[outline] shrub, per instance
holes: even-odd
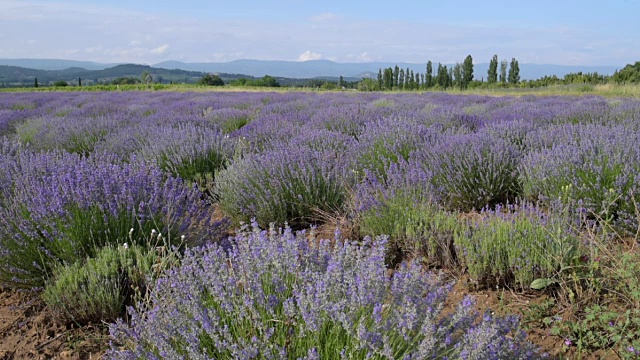
[[[282,233],[272,230],[268,232],[256,229],[240,231],[229,250],[214,246],[189,251],[182,260],[182,265],[159,280],[151,296],[151,310],[145,313],[130,308],[131,326],[120,321],[109,328],[114,341],[108,356],[114,359],[162,358],[323,359],[380,359],[471,358],[492,359],[539,358],[533,347],[524,340],[524,333],[518,331],[516,318],[494,318],[489,313],[480,318],[474,309],[472,298],[465,298],[453,313],[444,314],[442,310],[451,286],[442,284],[437,276],[424,273],[420,266],[403,265],[389,278],[383,261],[384,239],[367,239],[360,245],[335,239],[335,247],[328,241],[319,241],[317,247],[311,247],[306,233],[293,234],[289,228]]]
[[[58,263],[70,264],[95,256],[97,249],[107,244],[121,243],[127,240],[129,229],[134,228],[134,239],[141,239],[149,235],[152,229],[158,229],[168,243],[174,243],[180,235],[186,235],[189,244],[198,244],[214,239],[220,224],[212,224],[211,209],[201,200],[199,192],[186,186],[180,179],[169,177],[156,167],[137,164],[118,165],[111,163],[112,158],[105,155],[86,158],[73,154],[55,152],[38,154],[22,152],[2,169],[10,175],[12,186],[4,189],[0,201],[0,281],[18,287],[41,286]]]
[[[232,164],[218,175],[215,187],[215,194],[220,198],[219,203],[222,210],[236,221],[248,221],[254,217],[260,225],[265,226],[272,222],[282,224],[286,222],[295,227],[304,227],[316,221],[318,212],[332,212],[342,209],[348,197],[348,185],[352,176],[347,168],[338,162],[334,151],[318,151],[302,146],[269,151],[259,154],[250,154]]]
[[[215,86],[224,86],[224,81],[217,75],[210,74],[206,74],[198,81],[198,85]]]
[[[177,257],[171,252],[164,254],[152,247],[133,245],[120,245],[116,247],[108,245],[98,251],[95,258],[89,258],[85,263],[79,262],[66,266],[59,266],[54,270],[52,278],[47,284],[42,295],[47,305],[59,318],[73,321],[82,324],[92,322],[96,323],[101,321],[112,322],[126,314],[126,306],[130,306],[144,300],[148,287],[152,286],[163,270],[177,265]]]

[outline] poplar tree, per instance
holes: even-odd
[[[398,82],[398,86],[401,90],[402,89],[405,87],[405,73],[404,69],[400,69]]]
[[[506,60],[502,60],[500,64],[500,82],[504,84],[505,83],[507,82],[507,64],[508,64]]]
[[[514,84],[515,84],[519,83],[520,79],[519,70],[519,66],[518,61],[514,58],[512,58],[509,69],[508,78],[509,83]]]
[[[473,60],[470,54],[464,60],[462,66],[462,87],[465,88],[469,85],[468,84],[472,82],[474,77],[473,74]]]
[[[380,68],[378,72],[377,78],[378,84],[380,90],[383,90],[384,85],[383,78],[382,69]]]
[[[487,82],[491,84],[497,82],[498,72],[498,58],[497,54],[495,54],[490,61],[489,65]]]
[[[393,87],[396,88],[398,87],[399,83],[399,70],[400,70],[397,64],[393,70]]]
[[[427,63],[426,68],[425,81],[424,81],[426,89],[432,87],[433,83],[433,66],[431,61],[429,60]]]
[[[390,67],[384,70],[384,86],[385,90],[391,90],[393,86],[393,69]]]
[[[411,76],[409,76],[409,79],[411,79],[411,90],[414,90],[418,88],[418,85],[420,82],[416,80],[416,75],[419,75],[417,74],[413,75],[413,70],[411,70]]]
[[[456,63],[454,67],[452,72],[453,74],[453,85],[459,87],[461,91],[464,87],[464,75],[463,67],[460,63]]]
[[[436,75],[436,82],[439,86],[444,87],[445,87],[446,83],[446,78],[443,74],[443,67],[440,62],[438,65]]]

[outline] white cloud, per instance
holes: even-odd
[[[373,60],[372,59],[367,52],[363,52],[358,57],[357,56],[358,60],[365,62],[369,62]]]
[[[322,58],[322,54],[313,52],[310,49],[299,55],[298,60],[299,61],[303,61],[318,60]]]
[[[162,45],[149,51],[150,53],[158,55],[164,54],[169,49],[169,45],[168,44],[164,44]]]

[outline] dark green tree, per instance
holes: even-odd
[[[489,65],[487,81],[490,84],[495,83],[497,82],[498,74],[498,58],[497,54],[494,54],[494,55],[490,61]]]
[[[393,69],[390,67],[386,69],[385,68],[383,77],[384,81],[384,86],[383,90],[387,90],[388,91],[392,89],[393,87]]]
[[[78,81],[78,86],[81,87],[82,85],[81,79],[79,76]]]
[[[197,84],[199,85],[212,86],[224,86],[224,81],[217,75],[209,74],[205,74],[198,82]]]
[[[398,68],[397,64],[393,70],[393,82],[392,86],[393,88],[397,88],[399,85],[399,66]]]
[[[411,90],[415,90],[418,88],[418,84],[420,84],[420,82],[419,77],[417,81],[416,79],[418,74],[414,74],[412,69],[411,72],[411,77],[410,75],[411,83]]]
[[[503,84],[507,82],[507,66],[508,64],[506,60],[502,60],[500,63],[500,82],[503,83]]]
[[[363,78],[359,83],[358,81],[357,89],[360,91],[372,91],[381,90],[377,88],[377,84],[373,79],[369,78]]]
[[[613,81],[618,84],[634,84],[640,82],[640,61],[638,61],[633,64],[628,64],[620,70],[616,70],[613,75],[612,78]]]
[[[464,60],[462,66],[462,86],[463,88],[467,88],[468,84],[472,82],[474,77],[473,70],[474,65],[473,64],[473,60],[470,54]]]
[[[426,68],[425,81],[424,81],[426,89],[427,88],[429,88],[433,86],[433,66],[431,61],[429,60],[427,63]]]
[[[399,75],[398,78],[398,88],[402,90],[402,89],[406,88],[405,83],[405,73],[404,69],[400,69]]]
[[[520,82],[519,67],[518,61],[514,58],[512,58],[509,69],[508,76],[508,82],[512,84],[516,84]]]
[[[339,78],[338,86],[340,90],[341,89],[344,85],[344,79],[342,75]]]
[[[384,86],[384,80],[383,75],[381,67],[378,72],[378,76],[377,77],[379,89],[381,89],[382,90]]]
[[[426,88],[425,78],[425,74],[420,74],[421,82],[421,88]],[[415,74],[418,75],[418,73]]]
[[[66,81],[62,80],[57,80],[59,81],[55,81],[53,84],[54,87],[64,87],[68,86],[68,83]]]
[[[456,63],[454,67],[453,68],[453,83],[452,85],[459,88],[460,90],[464,89],[464,74],[463,67],[460,63]]]
[[[260,85],[258,86],[273,87],[280,87],[280,83],[274,77],[267,75],[265,75],[258,81]]]
[[[436,73],[436,83],[443,88],[446,87],[447,80],[446,77],[446,65],[444,68],[441,63],[438,63],[438,65]]]
[[[153,81],[153,75],[148,71],[144,71],[141,75],[141,79],[146,85],[150,85]]]
[[[38,81],[36,77],[34,80],[34,87],[37,88],[38,88],[39,84],[38,86]]]

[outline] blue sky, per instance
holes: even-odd
[[[167,60],[190,62],[218,62],[239,59],[285,60],[298,61],[325,59],[341,62],[362,62],[379,61],[424,63],[428,60],[445,63],[460,62],[470,53],[476,63],[488,62],[494,53],[502,59],[516,58],[522,63],[577,65],[613,65],[620,66],[640,60],[640,0],[605,0],[469,1],[465,0],[381,1],[294,0],[262,1],[255,0],[213,1],[120,0],[110,1],[65,0],[61,1],[0,0],[0,58],[47,58],[152,64]]]

